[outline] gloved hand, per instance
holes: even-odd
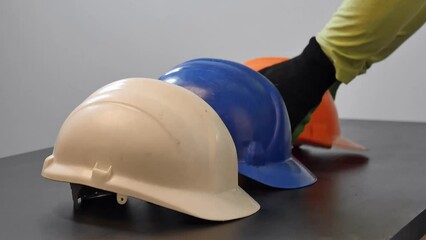
[[[314,36],[302,53],[298,56],[287,61],[279,63],[263,69],[258,72],[263,75],[271,81],[277,88],[280,92],[286,105],[290,120],[292,133],[300,134],[303,130],[304,125],[306,125],[310,117],[305,120],[303,119],[318,106],[326,90],[334,84],[340,83],[336,79],[334,66],[321,49]],[[301,130],[297,127],[301,122],[303,126]]]
[[[292,142],[295,142],[299,136],[304,130],[306,125],[311,121],[311,116],[314,112],[317,109],[318,105],[312,109],[298,125],[292,131]],[[335,100],[338,88],[340,86],[340,82],[337,81],[328,89],[333,99],[334,100]]]

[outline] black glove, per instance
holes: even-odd
[[[273,65],[259,71],[263,75],[271,81],[277,88],[280,92],[284,100],[289,115],[292,132],[306,115],[320,103],[325,92],[332,84],[336,82],[334,66],[322,50],[313,36],[309,43],[300,55],[287,61]]]

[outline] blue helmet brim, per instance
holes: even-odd
[[[239,162],[238,167],[239,173],[247,177],[264,184],[272,187],[285,189],[289,189],[300,188],[308,186],[314,184],[317,180],[316,176],[311,173],[305,166],[296,159],[291,157],[281,162],[271,163],[264,165],[258,166],[250,165],[245,162]]]

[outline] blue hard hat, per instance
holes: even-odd
[[[269,186],[288,189],[304,187],[316,183],[316,177],[302,164],[291,155],[291,133],[289,119],[285,105],[279,92],[265,77],[253,70],[241,64],[226,60],[205,58],[189,60],[177,66],[162,76],[160,80],[181,86],[193,92],[206,101],[218,114],[227,127],[234,141],[237,151],[239,173]]]

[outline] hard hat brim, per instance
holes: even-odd
[[[359,151],[367,150],[367,148],[359,144],[352,141],[341,136],[340,136],[334,140],[332,146],[333,147],[345,149],[356,150],[361,150]]]
[[[216,221],[226,221],[246,217],[255,213],[260,209],[260,205],[243,190],[237,186],[233,189],[223,192],[215,193],[184,189],[175,189],[137,181],[121,176],[112,175],[108,181],[95,183],[92,178],[92,171],[79,166],[65,166],[55,162],[52,154],[45,161],[42,172],[42,176],[51,180],[84,185],[140,199],[161,206],[171,209],[202,219]]]
[[[334,148],[345,149],[350,150],[363,151],[367,150],[367,148],[361,145],[341,136],[339,136],[331,142],[329,140],[312,138],[310,139],[302,137],[301,138],[296,140],[293,144],[295,146],[307,145],[316,147],[325,148]]]
[[[301,163],[297,159],[290,157],[284,161],[275,163],[270,163],[266,165],[258,166],[251,165],[244,162],[239,162],[239,173],[245,176],[255,180],[269,186],[277,188],[290,189],[300,188],[308,186],[314,184],[318,179]]]

